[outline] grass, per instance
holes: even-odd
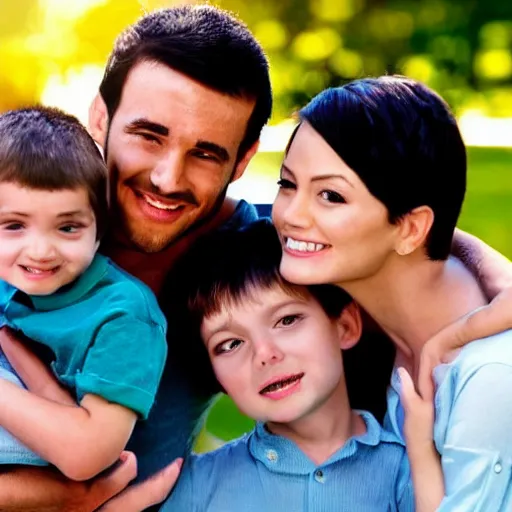
[[[460,228],[477,236],[508,257],[512,259],[512,148],[482,148],[470,147],[468,151],[468,184],[466,198],[459,224]],[[253,422],[242,415],[228,397],[222,395],[212,408],[207,418],[206,424],[196,446],[197,451],[205,451],[213,448],[225,441],[238,437],[252,428]],[[247,173],[266,175],[276,179],[281,159],[281,153],[258,153]]]

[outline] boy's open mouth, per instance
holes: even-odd
[[[289,376],[283,379],[277,380],[271,383],[260,390],[259,394],[263,395],[280,390],[283,390],[299,381],[304,375],[303,371],[302,373],[297,374]]]

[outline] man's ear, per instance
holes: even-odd
[[[260,141],[258,139],[246,152],[237,164],[235,170],[231,183],[235,181],[241,177],[245,171],[250,161],[257,151],[258,150]]]
[[[89,108],[88,128],[92,137],[100,146],[104,148],[106,140],[108,128],[108,113],[106,105],[100,93],[98,91]]]
[[[351,348],[357,344],[362,334],[362,321],[359,307],[355,301],[353,301],[345,307],[338,320],[340,333],[340,348],[344,350]]]
[[[398,254],[403,256],[410,254],[420,247],[424,245],[434,221],[434,214],[432,209],[427,206],[420,206],[409,212],[400,219],[399,234],[396,245],[395,250]]]

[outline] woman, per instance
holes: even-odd
[[[453,234],[463,201],[466,183],[466,159],[465,148],[455,120],[444,100],[422,84],[402,77],[384,77],[357,81],[319,94],[300,113],[301,122],[290,143],[281,171],[280,190],[273,207],[273,219],[283,244],[282,274],[287,280],[299,284],[334,283],[347,290],[379,324],[394,342],[397,350],[396,366],[404,366],[417,382],[420,357],[426,341],[452,322],[486,304],[486,299],[474,278],[459,262],[449,256]],[[440,510],[512,510],[512,393],[512,332],[507,332],[467,345],[447,364],[438,366],[433,374],[436,382],[434,441],[440,454],[446,489]],[[403,438],[403,410],[399,402],[400,382],[395,370],[388,398],[387,425]]]

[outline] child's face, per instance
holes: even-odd
[[[48,295],[77,278],[90,264],[98,247],[95,217],[85,188],[70,189],[50,191],[23,187],[15,183],[0,183],[0,278],[29,294],[38,295]]]
[[[218,381],[244,414],[259,421],[289,423],[302,419],[324,406],[328,407],[333,400],[338,403],[340,391],[344,393],[345,385],[340,348],[348,348],[356,343],[360,334],[360,320],[356,306],[347,307],[338,320],[329,318],[320,305],[306,290],[303,297],[288,293],[277,285],[269,289],[256,288],[239,304],[226,304],[219,313],[203,319],[201,334],[207,348]]]

